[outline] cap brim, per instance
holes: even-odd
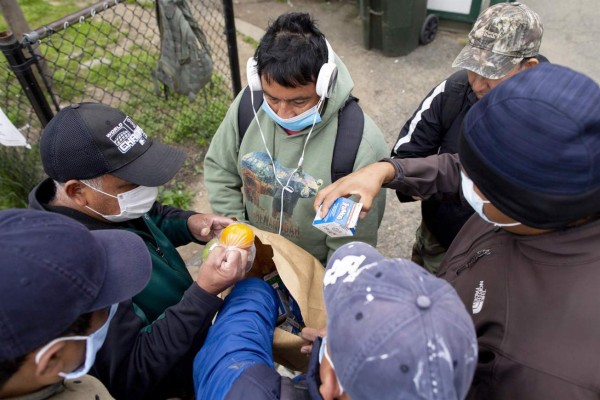
[[[149,252],[143,240],[134,233],[123,230],[110,229],[90,231],[105,252],[106,272],[103,284],[98,295],[90,307],[91,312],[131,298],[141,291],[149,281],[152,268],[152,264]]]
[[[182,166],[186,156],[184,152],[156,141],[152,141],[151,145],[146,152],[128,164],[114,171],[109,173],[128,182],[143,186],[155,187],[163,185],[173,178]]]
[[[485,78],[492,79],[499,79],[504,77],[520,63],[524,59],[521,57],[513,57],[495,53],[488,50],[466,45],[453,62],[452,67],[466,69],[475,73]]]

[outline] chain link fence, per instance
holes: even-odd
[[[199,0],[188,0],[189,10],[205,39],[204,47],[212,62],[212,73],[191,102],[189,95],[177,93],[156,77],[161,51],[161,36],[157,16],[157,2],[150,0],[123,1],[111,0],[96,4],[28,34],[19,42],[13,41],[14,53],[23,50],[22,58],[12,59],[3,48],[6,57],[0,57],[0,107],[25,137],[32,148],[0,146],[0,208],[27,204],[24,196],[43,176],[37,146],[43,126],[60,108],[73,103],[91,101],[103,103],[120,109],[135,120],[149,136],[180,148],[188,154],[186,164],[174,180],[189,183],[200,173],[205,148],[223,118],[234,95],[239,89],[239,70],[231,1]],[[10,38],[5,36],[0,38],[5,49]],[[38,85],[32,89],[30,81]]]

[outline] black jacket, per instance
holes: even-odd
[[[136,313],[136,308],[131,301],[121,303],[110,325],[106,340],[97,355],[95,363],[89,374],[97,377],[116,399],[148,399],[193,398],[192,364],[195,356],[204,341],[207,332],[216,313],[222,305],[222,300],[206,292],[195,283],[188,289],[179,303],[167,309],[163,315],[148,326]]]
[[[405,124],[400,132],[398,139],[392,150],[392,156],[403,158],[420,158],[440,153],[458,153],[458,141],[463,120],[469,109],[476,103],[477,99],[469,84],[466,70],[462,70],[453,74],[429,92],[413,115]],[[424,200],[421,206],[423,223],[446,250],[462,226],[473,213],[471,206],[440,201],[439,199]],[[400,201],[411,201],[412,199],[397,193]]]

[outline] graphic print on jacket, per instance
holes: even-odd
[[[284,184],[288,184],[290,191],[286,190],[283,203],[283,211],[281,205],[282,189],[275,176],[270,158],[266,152],[256,151],[244,155],[241,160],[243,185],[246,203],[251,203],[255,210],[259,222],[276,232],[279,226],[280,211],[283,213],[284,224],[282,232],[292,237],[299,237],[299,226],[291,221],[292,214],[300,198],[313,198],[323,183],[322,179],[317,179],[305,173],[301,168],[293,174],[290,180],[290,175],[295,169],[285,167],[274,160],[278,181]],[[272,204],[265,207],[261,206],[261,195],[271,199]],[[271,207],[271,216],[267,213]]]

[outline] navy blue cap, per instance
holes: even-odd
[[[562,228],[580,219],[600,212],[600,86],[589,77],[568,68],[547,63],[543,63],[512,77],[499,85],[473,106],[465,117],[459,149],[461,163],[467,174],[491,203],[508,216],[528,226],[545,229]]]
[[[116,109],[99,103],[82,103],[68,106],[60,110],[44,129],[40,142],[40,150],[43,167],[48,176],[59,182],[65,182],[71,179],[90,179],[107,174],[111,174],[124,180],[138,185],[155,187],[167,183],[180,169],[185,158],[185,153],[149,138],[141,127],[136,124],[133,119]]]
[[[29,353],[63,333],[80,315],[103,308],[130,298],[143,289],[149,279],[151,271],[151,259],[143,240],[133,233],[121,230],[101,230],[92,232],[75,220],[55,213],[23,209],[0,211],[0,360],[9,360]]]
[[[327,342],[331,359],[337,376],[346,393],[353,399],[463,399],[470,387],[477,362],[477,341],[473,323],[463,303],[449,283],[436,277],[409,260],[385,258],[367,243],[352,242],[337,249],[329,260],[324,279],[324,297],[327,314]]]

